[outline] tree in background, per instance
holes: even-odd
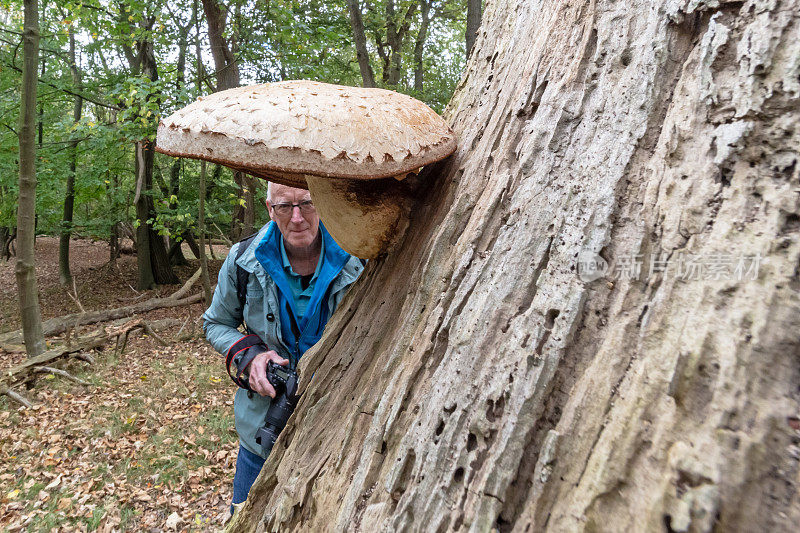
[[[80,140],[74,132],[73,139],[69,141],[69,172],[67,177],[63,211],[62,227],[59,244],[59,273],[60,283],[65,286],[72,285],[72,278],[69,261],[70,239],[74,214],[75,188],[75,179],[78,155],[77,151]],[[69,48],[69,69],[72,77],[74,94],[73,119],[73,124],[76,128],[81,119],[83,104],[81,81],[81,76],[76,57],[76,48],[74,32],[70,23],[68,30]],[[42,136],[43,127],[40,122],[40,140]],[[62,13],[62,18],[67,19],[66,15]]]
[[[186,22],[183,21],[181,11],[171,10],[168,3],[166,7],[170,12],[172,23],[178,28],[178,53],[176,65],[175,91],[179,94],[186,90],[186,68],[189,45],[189,34],[197,26],[198,14],[198,2],[195,0],[192,5],[192,13]],[[172,264],[181,265],[188,264],[180,245],[185,239],[198,257],[199,252],[191,231],[182,231],[170,236],[169,258]],[[178,208],[178,199],[180,192],[180,179],[183,168],[183,158],[175,158],[170,167],[168,186],[164,187],[170,208],[175,212]],[[205,199],[201,197],[201,202]]]
[[[370,88],[375,87],[374,73],[370,64],[369,55],[367,48],[365,31],[361,9],[358,0],[347,0],[347,4],[356,52],[357,61],[362,78],[362,86]]]
[[[467,0],[467,19],[465,35],[466,43],[466,55],[469,57],[474,46],[478,30],[480,26],[482,15],[482,0]]]
[[[160,1],[145,10],[136,13],[126,5],[119,10],[120,24],[129,26],[128,21],[134,24],[132,43],[125,39],[120,39],[120,45],[128,61],[131,74],[139,80],[141,92],[134,88],[135,94],[140,94],[140,98],[132,99],[133,105],[126,105],[125,117],[137,127],[142,126],[141,138],[135,140],[134,164],[136,180],[133,202],[136,208],[137,224],[136,234],[138,275],[137,285],[139,289],[150,289],[156,284],[176,283],[178,279],[173,272],[163,237],[155,228],[156,215],[153,194],[153,176],[155,153],[155,130],[159,109],[160,83],[154,49],[154,28],[160,17]]]
[[[240,44],[238,35],[240,22],[242,18],[242,2],[231,2],[234,12],[230,37],[226,39],[226,27],[230,13],[230,8],[214,0],[203,0],[203,6],[206,17],[211,53],[214,61],[217,84],[216,91],[222,91],[240,86],[240,73],[237,56]],[[255,210],[255,195],[256,183],[254,178],[239,171],[233,171],[234,180],[238,188],[237,193],[237,200],[234,206],[233,217],[230,235],[234,241],[253,233]]]
[[[459,41],[459,34],[463,35],[465,19],[465,5],[463,1],[443,0],[364,0],[360,5],[358,1],[347,0],[347,12],[349,16],[350,38],[354,44],[355,61],[361,75],[361,84],[365,86],[380,86],[412,94],[440,111],[451,94],[460,75],[464,59],[464,41]]]
[[[404,73],[403,49],[416,14],[418,4],[416,0],[397,2],[393,0],[383,0],[382,5],[371,6],[370,18],[372,22],[369,26],[382,67],[381,81],[385,86],[394,87],[399,84]]]
[[[38,0],[24,0],[23,54],[22,81],[18,128],[19,148],[19,194],[17,216],[18,251],[15,271],[17,283],[21,320],[26,351],[29,357],[38,355],[45,350],[35,269],[36,195],[36,106],[39,45]]]

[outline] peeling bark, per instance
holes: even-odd
[[[800,197],[800,4],[799,0],[586,2],[488,2],[467,70],[446,112],[461,142],[455,157],[428,172],[404,242],[389,258],[373,261],[332,318],[323,338],[301,361],[304,395],[231,529],[251,531],[329,530],[520,531],[793,531],[800,519],[797,442],[800,437]],[[724,258],[748,258],[751,271],[718,276]],[[587,255],[612,266],[604,275],[585,271]],[[704,260],[705,273],[687,276],[687,256]],[[665,274],[654,256],[670,266]]]

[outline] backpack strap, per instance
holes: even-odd
[[[239,242],[239,246],[236,253],[235,261],[237,272],[236,279],[237,295],[241,310],[244,309],[244,305],[246,301],[247,289],[249,278],[249,272],[240,266],[238,264],[238,259],[242,256],[244,252],[250,245],[257,235],[257,232],[247,237]]]

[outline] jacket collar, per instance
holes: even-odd
[[[249,245],[236,261],[236,264],[240,266],[249,273],[253,273],[262,268],[255,256],[255,251],[258,246],[272,226],[275,224],[271,221],[263,226],[252,240]]]
[[[360,260],[353,256],[351,256],[339,246],[325,228],[323,223],[320,221],[320,230],[322,233],[325,244],[326,261],[329,258],[328,253],[332,254],[334,257],[341,256],[346,262],[340,277],[335,282],[334,292],[341,286],[346,286],[354,282],[358,277],[362,269]],[[236,262],[240,266],[249,273],[264,272],[264,268],[256,257],[256,250],[270,231],[280,234],[277,226],[271,221],[260,229],[258,233]]]

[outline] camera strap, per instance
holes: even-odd
[[[290,327],[295,340],[294,344],[295,350],[294,356],[290,362],[290,368],[295,369],[298,361],[302,354],[300,352],[300,339],[302,335],[291,307],[287,300],[286,305],[287,313],[290,319]]]
[[[243,337],[229,348],[226,359],[226,365],[228,373],[232,380],[239,386],[249,390],[249,385],[246,381],[242,380],[242,372],[253,358],[255,354],[266,351],[266,347],[263,342],[257,335],[251,334]],[[249,348],[254,346],[258,347],[258,351],[254,352],[247,362],[244,361],[245,357]]]

